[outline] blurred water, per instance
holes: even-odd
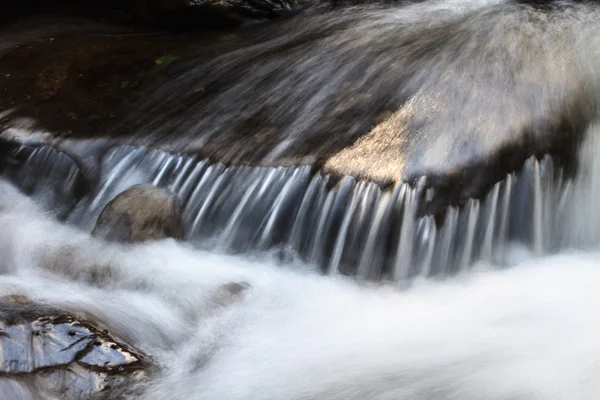
[[[390,190],[348,177],[332,183],[333,177],[306,167],[260,167],[228,166],[197,158],[141,148],[122,147],[105,154],[99,185],[83,198],[77,199],[77,167],[71,159],[49,148],[21,149],[22,165],[4,171],[31,199],[5,181],[0,181],[0,296],[17,294],[68,311],[84,313],[151,356],[161,368],[139,397],[146,400],[197,399],[499,400],[594,400],[600,398],[600,321],[596,317],[600,304],[600,212],[596,209],[600,182],[600,127],[591,124],[587,130],[575,177],[564,174],[551,157],[531,157],[519,171],[505,175],[485,196],[445,210],[442,218],[422,214],[419,205],[435,197],[424,177],[411,186],[402,181]],[[548,70],[528,69],[552,84],[533,86],[542,92],[517,91],[531,108],[519,113],[502,101],[476,108],[483,92],[464,103],[470,117],[499,106],[490,135],[504,122],[524,121],[534,115],[547,116],[558,107],[551,93],[579,92],[581,81],[595,88],[594,62],[573,71],[573,60],[595,60],[594,18],[577,7],[555,19],[530,8],[524,13],[537,23],[521,25],[517,17],[523,9],[510,4],[489,34],[524,32],[531,28],[529,39],[548,33],[538,50],[552,47],[561,51],[546,53]],[[171,189],[183,202],[189,242],[164,241],[126,246],[98,241],[87,234],[107,201],[134,183],[149,183]],[[482,21],[490,21],[495,2],[442,1],[389,13],[377,9],[354,14],[355,8],[331,23],[344,24],[360,15],[367,17],[342,46],[348,30],[320,50],[356,48],[366,28],[391,41],[394,23],[411,25],[423,10],[445,16],[432,24],[457,23],[462,33],[483,32]],[[292,114],[282,114],[310,116],[292,120],[281,146],[266,152],[286,151],[303,127],[319,125],[319,93]],[[194,135],[207,120],[221,129],[232,114],[211,112],[211,108],[228,102],[216,98],[204,112],[206,119],[181,119],[175,128]],[[574,37],[587,40],[588,54],[559,59]],[[249,107],[242,93],[252,88],[231,85],[239,100],[236,111]],[[305,53],[300,71],[323,62]],[[290,81],[281,95],[308,94]],[[447,113],[438,121],[461,120],[452,129],[463,127],[462,114]],[[197,69],[177,83],[188,86],[201,76]],[[483,9],[472,25],[457,17]],[[361,69],[372,52],[350,64],[353,73]],[[161,114],[146,125],[164,133]],[[372,90],[392,84],[381,73]],[[449,63],[450,52],[444,52],[431,66]],[[323,68],[337,71],[340,58],[333,57]],[[437,78],[424,85],[444,93]],[[519,47],[508,55],[523,56],[528,47]],[[17,389],[0,395],[0,399],[14,399]],[[307,86],[321,88],[325,74]],[[389,59],[377,66],[402,68]],[[460,57],[467,66],[474,50]],[[263,72],[267,75],[276,65],[268,61]],[[243,289],[237,294],[228,289],[234,283]],[[202,131],[201,141],[218,131]],[[51,208],[68,222],[58,223]],[[530,61],[541,55],[534,52],[525,59]],[[423,82],[415,71],[415,87]],[[524,72],[519,83],[533,77]],[[291,254],[282,264],[282,252]],[[495,88],[506,84],[500,77]],[[424,279],[437,275],[448,279]]]
[[[596,399],[600,394],[598,364],[600,360],[600,323],[595,316],[600,303],[600,254],[597,250],[598,217],[594,200],[598,181],[598,129],[591,128],[582,152],[580,173],[570,184],[562,186],[563,224],[552,227],[570,239],[558,255],[539,257],[537,247],[551,231],[547,227],[538,231],[530,248],[514,242],[505,246],[502,254],[509,268],[499,271],[486,261],[476,262],[469,271],[444,281],[415,279],[409,288],[387,284],[358,284],[341,277],[324,277],[299,262],[282,266],[266,252],[259,256],[231,256],[197,249],[171,240],[132,246],[104,243],[71,226],[58,223],[38,205],[4,181],[0,186],[0,253],[0,295],[27,295],[34,301],[93,316],[113,332],[153,356],[162,369],[140,396],[145,399],[394,399],[513,400]],[[465,218],[468,238],[470,223],[491,210],[470,206]],[[532,212],[534,225],[543,225],[544,210]],[[247,288],[235,295],[225,287],[236,282]],[[522,202],[535,210],[535,195]],[[440,235],[440,244],[458,234]],[[413,268],[408,260],[400,268]]]
[[[330,274],[353,275],[370,280],[385,278],[400,280],[417,276],[449,275],[468,269],[476,261],[485,260],[502,265],[506,263],[506,243],[517,240],[539,254],[549,254],[567,246],[588,246],[595,234],[564,225],[575,221],[564,214],[575,187],[559,161],[540,154],[560,137],[574,143],[597,114],[600,27],[599,9],[590,4],[555,2],[544,7],[503,1],[443,0],[400,5],[343,7],[302,13],[292,18],[252,28],[256,36],[250,35],[214,59],[181,59],[177,67],[165,72],[170,77],[144,100],[118,128],[120,134],[137,136],[158,147],[207,155],[211,158],[127,146],[111,149],[88,176],[100,171],[98,183],[82,200],[77,165],[55,149],[20,149],[22,165],[4,173],[20,187],[72,223],[90,232],[101,209],[116,195],[134,183],[149,183],[171,189],[183,203],[188,239],[198,247],[228,253],[250,253],[276,248],[283,259],[298,258]],[[396,183],[391,188],[347,176],[337,182],[338,174],[369,178],[369,171],[356,170],[333,157],[323,171],[315,160],[340,150],[372,128],[379,116],[410,107],[408,128],[384,127],[394,116],[380,124],[385,134],[372,140],[391,144],[373,157],[386,161],[385,178]],[[465,175],[460,199],[445,209],[433,206],[435,217],[423,211],[447,194],[430,190],[435,179],[468,168],[481,171]],[[12,128],[3,133],[44,142],[44,134]],[[228,161],[249,161],[259,165],[270,165],[278,160],[287,166],[229,166]],[[496,183],[486,195],[468,198],[471,191],[480,192],[487,182]],[[354,157],[370,165],[373,155],[360,153]],[[94,152],[78,151],[78,163]],[[505,146],[515,146],[503,162]]]
[[[277,249],[284,258],[297,257],[331,275],[342,274],[370,280],[385,278],[401,280],[418,276],[445,276],[469,269],[475,261],[484,260],[500,265],[506,264],[506,245],[517,240],[539,255],[553,253],[566,246],[586,246],[600,238],[597,233],[579,234],[581,228],[570,215],[573,199],[574,183],[549,156],[528,159],[520,171],[508,174],[481,199],[471,199],[462,207],[446,207],[438,219],[421,211],[438,196],[426,176],[413,185],[402,181],[392,188],[382,188],[377,184],[346,177],[337,182],[331,175],[315,172],[309,167],[265,167],[227,166],[194,157],[141,148],[117,147],[104,156],[100,183],[82,198],[76,196],[79,183],[79,169],[70,158],[52,148],[22,149],[17,157],[25,159],[16,169],[4,173],[23,190],[43,205],[90,233],[100,213],[114,197],[132,185],[143,183],[164,187],[176,195],[182,203],[187,240],[197,247],[227,253],[253,253]],[[593,197],[580,200],[580,210],[594,211]],[[583,166],[578,185],[588,185],[589,173]],[[597,127],[588,131],[590,141],[598,135]],[[585,149],[595,144],[586,142]]]
[[[570,1],[550,2],[544,6],[510,1],[438,0],[386,5],[372,4],[349,7],[319,8],[273,24],[257,26],[232,39],[231,50],[207,60],[203,52],[181,60],[165,73],[169,77],[147,96],[114,131],[171,151],[198,151],[210,158],[225,162],[271,165],[310,164],[324,160],[327,167],[338,173],[365,176],[385,181],[431,173],[445,174],[449,170],[490,160],[503,146],[514,147],[513,152],[542,151],[558,138],[581,133],[597,109],[599,88],[600,50],[600,10],[596,5]],[[367,135],[364,152],[355,154],[366,166],[340,156],[340,152]]]
[[[154,378],[141,399],[188,399],[416,399],[594,399],[600,395],[598,376],[600,322],[594,317],[600,304],[597,288],[600,283],[600,253],[569,252],[546,258],[531,258],[531,252],[517,249],[508,250],[516,267],[498,272],[481,263],[470,273],[445,282],[416,281],[408,292],[388,286],[363,288],[341,278],[325,278],[294,265],[285,269],[266,258],[235,257],[195,250],[171,241],[135,246],[121,246],[99,242],[71,227],[58,224],[4,182],[0,191],[0,251],[3,255],[0,279],[0,295],[19,294],[66,310],[87,312],[114,332],[155,357],[164,370]],[[250,287],[235,296],[223,289],[223,285],[233,282],[246,282]],[[99,282],[91,280],[92,276],[104,276]]]

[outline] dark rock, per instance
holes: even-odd
[[[0,377],[0,393],[4,395],[15,394],[16,398],[39,398],[39,394],[65,399],[98,398],[119,398],[136,385],[144,381],[150,372],[150,363],[147,357],[104,330],[100,330],[93,322],[81,316],[77,316],[46,306],[32,303],[22,296],[0,297]]]
[[[232,0],[136,0],[138,11],[141,16],[148,20],[153,22],[162,21],[180,21],[183,17],[188,24],[193,24],[194,20],[200,23],[205,20],[203,18],[207,14],[233,21],[243,21],[261,19],[268,19],[278,17],[291,10],[297,1],[291,0],[244,0],[240,1]]]
[[[57,94],[59,90],[63,87],[68,77],[68,65],[64,64],[54,64],[42,69],[37,75],[36,85],[39,95],[42,100],[47,100]]]
[[[167,238],[183,239],[183,222],[179,202],[176,197],[161,189],[147,185],[134,185],[114,198],[103,210],[98,219],[92,234],[105,240],[130,243]]]

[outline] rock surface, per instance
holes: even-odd
[[[268,19],[280,16],[287,12],[291,11],[297,1],[290,0],[244,0],[240,1],[230,0],[136,0],[138,10],[141,16],[150,21],[157,22],[168,20],[180,21],[183,15],[187,13],[186,18],[189,24],[193,24],[195,19],[199,24],[203,21],[202,14],[217,16],[234,21],[243,21],[259,19]]]
[[[594,71],[599,63],[591,50],[600,36],[600,8],[591,5],[534,7],[515,4],[502,4],[453,13],[424,4],[409,5],[411,11],[353,7],[349,9],[307,12],[267,24],[201,34],[177,35],[159,32],[154,35],[44,35],[11,48],[1,55],[0,75],[5,95],[0,100],[0,130],[4,139],[12,140],[25,130],[49,131],[51,136],[37,141],[58,147],[82,165],[99,158],[79,145],[85,139],[101,137],[105,141],[191,153],[228,164],[271,165],[309,164],[337,176],[350,175],[387,185],[400,180],[413,181],[420,176],[430,176],[442,204],[463,204],[469,197],[479,197],[508,173],[520,169],[527,158],[548,153],[565,166],[576,166],[576,148],[595,113],[600,84]],[[34,127],[23,123],[34,118],[39,122]]]
[[[164,190],[148,185],[134,185],[114,198],[104,209],[100,215],[94,228],[92,234],[97,237],[110,241],[129,243],[166,238],[183,239],[183,224],[180,206],[177,198]]]
[[[0,298],[0,399],[113,399],[117,399],[129,392],[146,378],[150,370],[150,363],[148,358],[138,351],[120,341],[105,330],[101,330],[92,322],[80,316],[75,316],[47,306],[33,303],[20,295]]]

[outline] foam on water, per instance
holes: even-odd
[[[137,181],[159,184],[174,169],[172,187],[189,200],[200,196],[202,201],[186,203],[193,234],[212,227],[223,235],[222,246],[232,247],[246,216],[261,216],[260,233],[250,232],[257,245],[267,248],[278,219],[305,188],[307,201],[299,201],[288,235],[291,246],[306,247],[307,264],[326,257],[331,276],[325,276],[301,263],[279,265],[269,254],[234,256],[199,250],[170,240],[132,246],[103,243],[73,226],[61,224],[4,180],[0,184],[0,296],[18,294],[65,310],[85,313],[153,358],[160,368],[139,397],[146,400],[188,399],[229,400],[265,399],[398,400],[595,400],[600,398],[600,251],[600,213],[596,207],[600,182],[600,131],[593,127],[585,144],[578,178],[567,183],[541,179],[552,164],[531,159],[520,176],[510,174],[482,201],[472,200],[462,209],[449,208],[443,225],[437,225],[431,216],[416,218],[416,189],[402,184],[392,193],[346,178],[332,191],[326,191],[325,176],[311,176],[308,168],[227,168],[223,165],[194,164],[193,159],[136,149],[106,162],[115,164],[95,195],[79,204],[70,218],[93,224],[93,215],[118,191]],[[390,230],[380,229],[402,193],[400,240],[396,238],[393,278],[417,277],[408,288],[392,283],[358,283],[334,273],[343,264],[345,251],[361,241],[351,235],[353,225],[364,227],[364,250],[354,258],[359,277],[369,277]],[[49,205],[69,194],[66,177],[73,181],[72,164],[49,162],[49,150],[38,150],[45,162],[29,164],[33,171],[62,178],[64,185],[47,195]],[[423,279],[437,266],[430,260],[443,260],[443,264],[475,265],[444,281]],[[529,236],[528,248],[511,244],[509,230]],[[331,231],[336,232],[330,249],[306,245],[307,235],[320,245]],[[242,177],[244,191],[234,191],[231,176]],[[206,223],[208,215],[216,221],[223,209],[222,225]],[[549,249],[562,249],[560,254],[538,257]],[[136,167],[148,162],[151,175]],[[257,198],[276,183],[277,190]],[[202,181],[211,190],[200,191]],[[34,181],[28,191],[36,194]],[[310,235],[305,227],[315,225]]]
[[[322,277],[303,268],[284,268],[267,259],[254,260],[199,251],[171,241],[129,247],[102,243],[69,226],[61,225],[7,183],[0,188],[0,250],[2,256],[0,295],[24,294],[36,301],[90,314],[119,335],[153,356],[162,369],[141,397],[145,399],[480,399],[597,399],[600,395],[600,320],[595,317],[600,306],[600,254],[596,252],[568,252],[547,258],[532,258],[526,249],[513,249],[509,255],[516,267],[499,272],[480,262],[469,272],[446,282],[416,281],[408,291],[388,286],[364,287],[338,277]],[[222,286],[234,282],[250,284],[239,296],[226,291]]]
[[[84,312],[152,356],[161,369],[140,397],[149,400],[174,399],[508,399],[512,400],[597,399],[600,395],[600,320],[596,317],[600,304],[600,253],[592,250],[565,251],[552,257],[534,258],[536,248],[509,246],[504,258],[514,267],[500,271],[481,261],[467,272],[445,281],[417,279],[408,289],[390,285],[359,284],[338,276],[324,277],[302,265],[280,266],[263,254],[262,258],[236,257],[199,250],[170,240],[131,247],[104,243],[71,226],[60,224],[49,214],[6,182],[0,184],[0,272],[0,295],[18,294],[71,311]],[[571,211],[563,227],[566,236],[575,236],[573,232],[589,232],[588,249],[595,249],[593,226],[598,218],[593,199],[597,187],[598,131],[591,128],[582,155],[580,174],[563,196]],[[226,289],[233,283],[249,286],[236,295]],[[446,237],[458,233],[439,234],[439,251],[444,252]],[[466,245],[462,256],[468,258],[472,251]],[[415,229],[428,230],[426,221]],[[474,202],[471,211],[483,212]]]

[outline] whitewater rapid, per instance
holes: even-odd
[[[17,294],[64,309],[87,313],[153,357],[162,369],[139,398],[148,399],[507,399],[597,399],[600,395],[600,319],[596,318],[600,305],[600,252],[569,252],[545,258],[531,258],[524,249],[513,249],[515,266],[498,272],[480,263],[469,273],[444,281],[415,281],[409,289],[390,286],[367,287],[340,278],[324,277],[295,265],[283,267],[268,258],[251,259],[198,251],[169,240],[130,247],[103,243],[74,228],[59,223],[4,181],[0,190],[0,251],[1,255],[0,296]],[[245,289],[235,295],[223,290],[223,284],[240,283]]]
[[[237,256],[202,250],[172,240],[132,245],[109,244],[95,239],[85,230],[60,222],[43,205],[53,203],[27,198],[7,181],[0,181],[0,296],[18,295],[68,312],[83,313],[150,356],[159,369],[141,389],[138,398],[146,400],[372,400],[600,400],[600,213],[597,206],[600,195],[600,128],[591,127],[582,149],[577,177],[550,193],[562,207],[560,223],[541,224],[558,212],[547,207],[532,219],[540,238],[558,234],[560,247],[550,249],[556,254],[540,256],[540,252],[513,243],[501,248],[506,254],[501,265],[482,262],[466,263],[457,275],[409,281],[368,283],[337,275],[323,276],[319,267],[297,260],[281,264],[274,250]],[[121,170],[122,184],[140,183],[146,177],[129,177]],[[82,205],[77,211],[86,217],[103,208]],[[482,7],[497,2],[483,0],[471,3]],[[64,192],[41,189],[48,195],[62,196]],[[121,168],[132,175],[137,171],[124,163]],[[447,2],[449,10],[467,1]],[[598,76],[594,63],[590,63],[590,76]],[[0,400],[15,400],[9,395],[0,392]],[[29,179],[36,182],[43,177],[31,173]],[[585,57],[599,59],[595,53]],[[92,206],[102,198],[95,196]],[[39,173],[53,172],[48,167]]]

